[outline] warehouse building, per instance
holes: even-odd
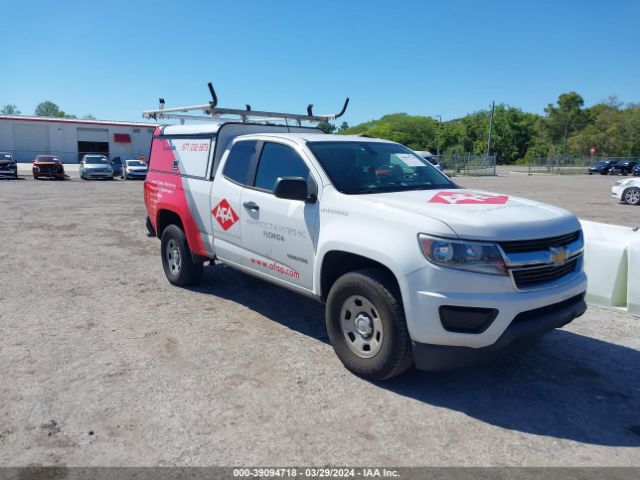
[[[123,160],[137,158],[143,155],[148,158],[155,124],[138,123],[41,117],[14,115],[0,115],[0,151],[13,153],[17,162],[31,162],[38,154],[56,154],[64,163],[78,163],[85,153],[100,153],[112,158],[119,157]]]

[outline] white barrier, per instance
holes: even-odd
[[[595,305],[618,309],[634,315],[640,316],[640,230],[632,228],[581,220],[585,242],[584,268],[588,277],[587,302]]]

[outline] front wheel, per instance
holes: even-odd
[[[170,225],[163,230],[161,241],[161,252],[163,267],[167,278],[171,284],[182,287],[195,284],[199,282],[202,276],[203,270],[203,262],[194,262],[184,233],[177,225]]]
[[[325,316],[327,331],[335,353],[347,369],[357,375],[370,380],[385,380],[399,375],[408,369],[413,363],[411,344],[400,296],[392,276],[383,270],[373,269],[362,269],[345,274],[334,283],[328,295]]]
[[[640,204],[640,188],[633,187],[626,190],[623,194],[623,199],[626,204],[631,205],[636,205]]]

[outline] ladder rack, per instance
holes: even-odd
[[[237,118],[221,117],[226,114],[238,118],[243,122],[251,122],[294,121],[300,126],[303,121],[323,123],[341,117],[345,112],[349,103],[349,98],[346,99],[340,112],[328,115],[317,115],[313,113],[313,104],[307,105],[307,114],[259,111],[254,111],[249,104],[243,109],[226,108],[218,107],[218,98],[211,82],[207,84],[213,100],[205,104],[171,108],[165,108],[165,102],[163,98],[159,98],[159,109],[142,111],[143,118],[156,120],[165,119],[196,120],[209,120],[213,119],[238,121]],[[200,111],[201,114],[190,113]]]

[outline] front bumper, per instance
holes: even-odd
[[[423,370],[439,371],[465,367],[484,362],[508,353],[522,352],[533,346],[543,335],[551,330],[564,326],[583,314],[586,310],[586,304],[584,300],[585,292],[558,303],[519,313],[495,343],[481,348],[473,348],[461,346],[438,345],[416,342],[412,342],[414,358],[416,368]]]
[[[612,197],[616,198],[617,200],[622,201],[622,196],[624,191],[627,186],[628,185],[614,185],[611,190],[611,193]]]
[[[88,172],[86,171],[83,173],[85,178],[98,179],[104,179],[113,178],[114,174],[111,172]]]
[[[17,168],[12,168],[14,169],[8,168],[0,168],[0,177],[13,177],[17,176]]]
[[[543,288],[527,291],[517,291],[509,276],[489,275],[444,268],[426,263],[423,267],[403,277],[398,278],[401,290],[408,330],[412,341],[421,343],[476,348],[482,348],[496,343],[517,315],[523,312],[562,302],[586,291],[587,287],[587,279],[583,270],[565,282],[554,283],[552,288]],[[449,331],[443,327],[439,314],[440,308],[448,306],[493,309],[497,309],[498,313],[492,323],[482,333],[465,333]]]

